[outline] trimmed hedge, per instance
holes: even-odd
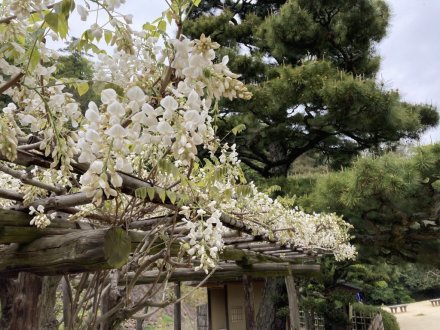
[[[385,330],[400,330],[396,317],[390,313],[378,307],[370,305],[366,305],[358,303],[355,303],[351,306],[353,306],[353,311],[354,311],[365,314],[372,314],[381,313]]]

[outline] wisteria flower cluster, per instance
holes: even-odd
[[[119,0],[94,1],[109,17],[109,24],[100,26],[94,22],[77,45],[86,49],[100,49],[92,41],[99,41],[104,35],[107,43],[117,48],[113,56],[100,51],[96,58],[94,83],[100,83],[99,101],[89,102],[87,107],[83,109],[67,87],[89,86],[90,82],[54,78],[55,62],[59,54],[45,46],[44,37],[46,32],[66,37],[61,25],[68,22],[70,7],[60,7],[52,12],[53,2],[31,0],[6,2],[4,12],[14,17],[6,24],[0,24],[0,41],[2,56],[0,60],[0,86],[9,85],[0,91],[12,99],[0,113],[0,152],[2,160],[13,164],[19,158],[23,142],[32,137],[31,150],[51,162],[50,169],[40,168],[30,175],[37,181],[36,189],[22,188],[31,181],[11,179],[10,174],[1,174],[0,181],[18,192],[26,192],[26,206],[45,196],[40,189],[46,189],[52,194],[86,194],[85,201],[99,207],[106,201],[106,209],[115,211],[136,205],[138,213],[148,209],[143,204],[129,204],[127,197],[131,189],[124,189],[124,177],[133,177],[152,188],[150,202],[157,202],[156,194],[163,204],[173,205],[186,224],[187,233],[182,242],[182,250],[197,262],[198,268],[206,270],[215,266],[224,245],[222,235],[227,231],[222,222],[222,213],[239,219],[255,234],[277,239],[281,244],[304,247],[308,249],[333,252],[338,259],[351,258],[356,254],[349,242],[349,226],[334,214],[307,214],[299,210],[284,206],[281,201],[272,199],[244,179],[235,145],[225,144],[215,135],[213,106],[223,98],[248,100],[252,95],[238,77],[228,69],[228,57],[217,58],[216,51],[220,46],[204,34],[197,40],[190,40],[180,33],[175,39],[167,38],[165,43],[160,43],[156,31],[132,32],[130,25],[133,18],[112,12],[125,1]],[[51,223],[48,211],[42,205],[29,207],[33,217],[32,224],[42,229]],[[82,19],[87,20],[89,9],[78,2],[76,8]],[[48,14],[56,15],[59,20],[55,27],[46,19]],[[202,162],[199,157],[202,150],[206,156]],[[22,166],[14,165],[16,171],[22,171]],[[39,12],[37,16],[30,18],[31,12]],[[30,31],[34,31],[33,40],[29,40]],[[165,213],[166,208],[161,208],[157,213]]]

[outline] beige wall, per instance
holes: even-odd
[[[228,330],[241,330],[246,328],[245,319],[244,298],[244,294],[243,287],[241,283],[228,283],[227,287],[228,309],[229,325],[230,326]]]
[[[227,291],[227,302],[228,310],[229,328],[227,328],[226,315],[226,310],[225,293],[223,288],[210,288],[211,320],[212,330],[228,329],[229,330],[242,330],[246,328],[245,317],[244,295],[244,291],[242,283],[238,282],[236,283],[227,283],[226,287]],[[261,303],[264,286],[264,281],[253,281],[254,307],[255,314],[257,314]]]
[[[244,292],[242,283],[228,283],[227,286],[228,308],[229,326],[230,326],[228,330],[242,330],[246,328],[245,317]],[[255,314],[257,314],[262,298],[263,282],[253,282],[254,308]]]
[[[210,292],[211,314],[210,312],[212,330],[227,329],[226,318],[226,309],[225,311],[226,306],[225,301],[225,292],[224,288],[209,288]]]

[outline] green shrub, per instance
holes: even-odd
[[[354,304],[353,305],[353,311],[354,311],[365,314],[370,314],[381,313],[385,330],[400,330],[400,328],[394,315],[378,307],[374,306],[361,304],[360,303],[356,303]]]

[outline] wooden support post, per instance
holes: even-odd
[[[253,289],[252,277],[250,275],[245,274],[243,277],[244,296],[245,302],[245,314],[246,326],[246,330],[253,330],[255,329],[254,324],[255,326],[254,308]]]
[[[0,329],[7,329],[12,316],[13,302],[14,296],[15,282],[14,278],[0,278]]]
[[[292,274],[289,274],[291,275],[285,277],[285,281],[287,290],[289,305],[289,309],[290,329],[293,330],[299,330],[300,324],[299,311],[298,300],[295,282],[294,278]]]
[[[59,276],[53,277],[44,277],[28,273],[19,273],[16,283],[10,320],[8,329],[56,329],[57,325],[56,319],[54,313],[54,307],[56,299],[56,291],[60,278]]]
[[[28,273],[19,273],[18,280],[14,299],[11,322],[8,326],[12,329],[38,329],[40,326],[40,314],[38,311],[38,301],[42,292],[43,281],[43,277],[42,277]]]
[[[61,286],[62,286],[62,290],[63,312],[63,319],[64,329],[69,329],[70,325],[71,325],[72,305],[72,292],[69,281],[69,280],[66,274],[62,279]]]
[[[145,329],[143,327],[143,322],[146,320],[144,319],[137,319],[136,324],[136,330],[141,330]],[[149,307],[150,306],[146,306],[144,309],[144,314],[147,314]]]
[[[180,301],[176,303],[174,305],[174,330],[181,330],[181,303]],[[176,282],[174,288],[176,299],[180,299],[181,297],[181,289],[180,282]]]

